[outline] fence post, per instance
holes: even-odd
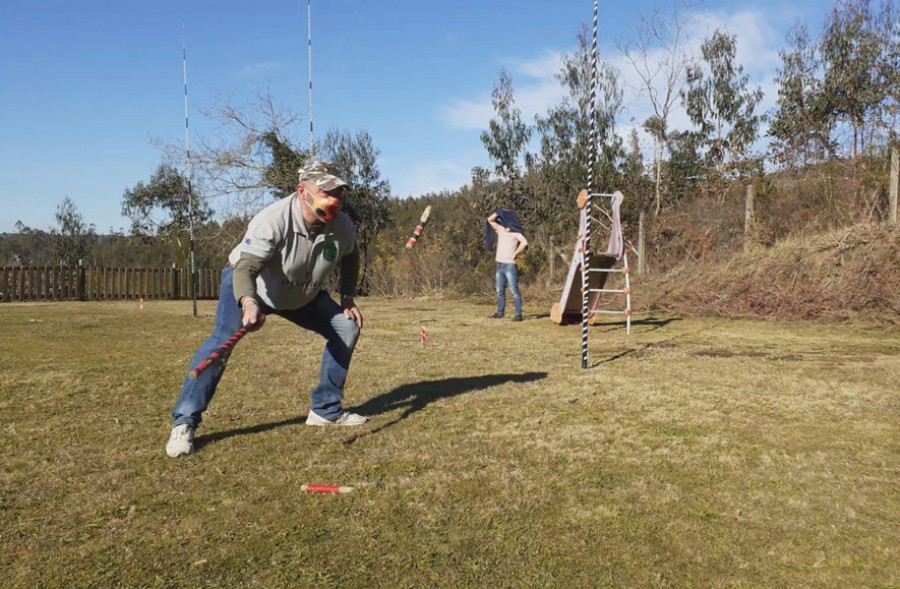
[[[9,292],[10,281],[9,280],[10,268],[6,267],[0,267],[0,302],[9,302],[10,299]]]
[[[84,273],[83,260],[79,258],[77,267],[75,269],[74,299],[79,301],[84,300]],[[70,268],[69,275],[71,280],[72,272]]]
[[[547,282],[547,287],[550,287],[555,275],[555,253],[553,241],[553,237],[551,234],[548,238],[549,247],[548,251],[549,273],[549,278]]]
[[[748,250],[751,246],[754,240],[752,235],[755,221],[754,212],[755,185],[751,182],[746,189],[745,213],[744,244],[744,251]]]
[[[638,242],[638,254],[637,275],[644,275],[645,266],[644,264],[645,258],[645,214],[642,210],[639,215]]]
[[[891,150],[891,163],[890,186],[890,211],[889,220],[892,225],[897,225],[898,209],[898,173],[900,173],[900,153],[898,153],[898,148],[895,144]]]

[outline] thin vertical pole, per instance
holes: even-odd
[[[591,85],[591,98],[589,111],[590,121],[590,160],[588,168],[588,184],[587,197],[585,205],[585,231],[582,243],[582,262],[581,266],[582,274],[582,369],[588,369],[589,288],[589,269],[591,257],[590,243],[591,239],[591,215],[592,211],[591,194],[595,192],[594,173],[598,158],[596,138],[597,134],[596,123],[596,98],[598,79],[598,36],[599,0],[594,0],[593,29],[593,36],[591,62],[592,66]]]
[[[638,255],[638,261],[637,270],[639,275],[643,275],[645,267],[644,265],[645,261],[645,213],[641,210],[639,217]]]
[[[891,150],[891,163],[890,186],[890,204],[889,219],[891,224],[896,225],[898,216],[898,174],[900,174],[900,154],[898,154],[898,148],[895,144]]]
[[[549,273],[549,277],[547,281],[547,288],[551,285],[554,279],[555,273],[555,250],[553,241],[553,237],[551,234],[548,238],[549,249],[548,250]]]
[[[8,302],[10,299],[9,295],[10,281],[10,276],[11,269],[7,267],[0,267],[0,302]]]
[[[311,23],[311,0],[308,0],[307,4],[308,28],[308,96],[309,112],[310,134],[310,159],[315,159],[315,144],[313,122],[313,89],[312,66],[312,41],[311,34],[312,30]]]
[[[624,282],[624,289],[626,297],[626,306],[625,310],[626,324],[626,334],[630,336],[631,332],[632,303],[631,298],[632,293],[630,279],[630,268],[628,260],[627,249],[623,253],[624,266],[623,270]]]
[[[184,20],[182,29],[183,37],[183,70],[184,92],[185,137],[187,177],[187,187],[189,203],[188,217],[189,221],[190,262],[191,270],[191,277],[192,285],[196,285],[196,272],[195,253],[194,230],[194,207],[192,191],[192,171],[189,136],[187,69],[186,62],[186,38]],[[193,317],[198,317],[196,292],[196,288],[193,288],[194,295],[192,299],[193,305]]]

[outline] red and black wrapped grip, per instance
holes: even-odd
[[[216,363],[225,359],[237,343],[249,332],[244,326],[222,346],[213,352],[194,369],[189,373],[189,378],[194,381],[199,375]]]

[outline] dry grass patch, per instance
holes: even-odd
[[[872,322],[896,324],[900,305],[900,274],[897,270],[897,260],[900,255],[900,227],[882,224],[865,223],[819,234],[789,237],[771,247],[755,247],[748,251],[736,253],[722,262],[700,261],[684,264],[668,273],[644,276],[636,287],[637,307],[706,315],[733,316],[740,315],[789,319],[867,320]]]
[[[309,429],[301,423],[310,388],[317,378],[322,343],[277,318],[240,343],[199,434],[197,455],[174,461],[164,455],[170,412],[191,356],[211,328],[214,305],[203,303],[200,320],[189,318],[189,303],[153,303],[141,312],[134,303],[0,306],[5,337],[0,338],[0,565],[4,587],[473,587],[894,587],[900,585],[900,361],[900,332],[849,325],[657,318],[637,323],[631,338],[610,322],[593,329],[592,371],[580,371],[580,326],[556,327],[546,318],[518,323],[490,320],[491,306],[431,300],[365,300],[367,324],[351,369],[346,402],[372,418],[364,428]],[[355,493],[334,498],[300,495],[301,483],[359,484]],[[419,347],[419,326],[427,329],[429,345]]]

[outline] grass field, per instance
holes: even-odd
[[[309,390],[317,378],[322,344],[276,317],[239,344],[198,437],[199,453],[176,461],[164,455],[173,405],[190,358],[211,328],[213,303],[201,303],[201,319],[190,318],[190,303],[137,303],[9,304],[0,306],[0,444],[0,587],[17,587],[761,587],[900,587],[900,331],[865,326],[647,317],[628,338],[620,326],[608,323],[592,329],[592,371],[580,370],[580,326],[559,327],[534,314],[524,323],[490,320],[491,306],[432,300],[362,300],[367,321],[351,370],[345,403],[371,418],[363,428],[309,428],[302,424]],[[340,496],[301,495],[303,483],[353,485],[355,492]],[[428,331],[429,345],[419,347],[419,325]]]

